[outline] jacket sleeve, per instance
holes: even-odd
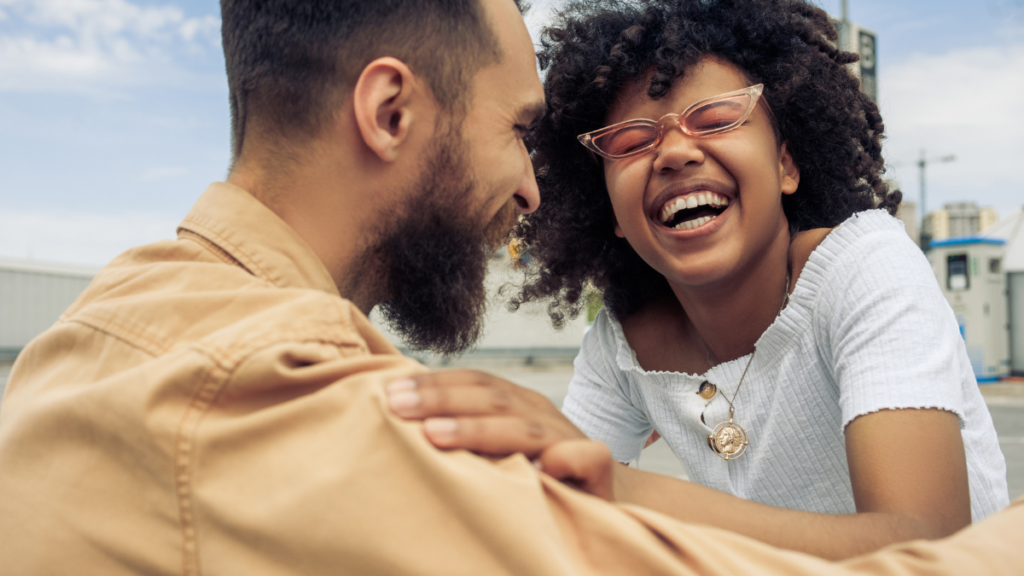
[[[386,383],[424,368],[398,354],[372,354],[313,342],[271,345],[252,354],[223,380],[191,432],[179,439],[194,446],[193,460],[178,484],[181,494],[186,574],[289,574],[432,575],[765,574],[934,574],[967,572],[968,561],[1002,562],[987,551],[1002,553],[1003,567],[1021,566],[1023,548],[998,544],[1021,530],[1024,508],[1013,510],[994,538],[966,537],[963,544],[911,544],[840,566],[793,552],[781,551],[721,530],[685,524],[639,507],[611,504],[571,489],[539,472],[521,455],[493,461],[462,451],[441,452],[425,441],[419,424],[391,417],[383,390]]]

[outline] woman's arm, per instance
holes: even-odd
[[[965,454],[957,414],[933,408],[871,411],[852,420],[845,430],[847,459],[857,514],[827,515],[773,507],[746,500],[710,488],[617,465],[613,490],[617,499],[646,506],[683,520],[725,528],[782,547],[837,560],[876,550],[890,544],[915,539],[932,539],[947,536],[971,523],[971,507]],[[811,254],[833,229],[821,228],[797,233],[792,237],[789,262],[794,286]],[[892,324],[878,322],[882,330]]]
[[[440,449],[462,448],[493,455],[524,453],[552,475],[600,497],[645,506],[684,521],[723,528],[781,547],[832,559],[848,558],[901,541],[944,537],[971,523],[965,456],[957,416],[942,410],[885,410],[857,417],[846,429],[846,445],[857,514],[830,515],[779,508],[752,502],[703,486],[629,468],[613,461],[608,451],[587,445],[583,435],[542,396],[493,376],[472,370],[420,375],[391,389],[392,394],[416,395],[415,403],[406,401],[392,409],[402,417],[426,420],[425,434]]]
[[[971,514],[965,457],[957,417],[949,412],[937,410],[886,410],[862,416],[853,421],[846,431],[846,445],[857,514],[830,515],[773,507],[742,499],[713,489],[618,465],[615,472],[614,493],[616,499],[654,509],[685,521],[728,529],[773,545],[832,559],[842,559],[869,552],[904,540],[942,538],[970,524]]]

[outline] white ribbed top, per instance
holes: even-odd
[[[603,309],[584,339],[563,409],[566,415],[590,437],[607,443],[616,459],[625,462],[637,459],[647,436],[656,428],[688,471],[691,481],[765,504],[822,513],[855,513],[842,431],[855,417],[887,408],[940,408],[958,415],[966,451],[973,519],[979,520],[1009,505],[1005,463],[991,417],[978,388],[953,312],[942,295],[927,260],[907,236],[902,224],[882,209],[856,214],[828,235],[811,256],[802,271],[787,307],[757,341],[755,356],[735,402],[735,421],[746,429],[751,446],[741,458],[727,462],[708,449],[707,436],[717,423],[728,420],[728,405],[750,355],[715,366],[703,375],[643,371],[637,362],[618,321]],[[718,393],[708,402],[696,392],[705,379],[718,386]],[[893,438],[893,449],[913,450]]]

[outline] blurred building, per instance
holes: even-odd
[[[838,48],[842,50],[859,54],[860,60],[851,64],[847,67],[861,82],[861,90],[875,102],[878,102],[877,48],[876,33],[853,22],[844,22],[840,20],[832,21],[839,33]]]
[[[941,288],[957,319],[978,382],[991,381],[1007,374],[1024,375],[1024,209],[1016,209],[997,223],[991,224],[991,211],[984,215],[976,207],[956,205],[953,210],[938,211],[932,225],[946,224],[951,237],[933,241],[928,256]],[[970,231],[974,226],[986,228],[981,234],[951,236],[953,232]]]
[[[979,208],[977,204],[973,202],[947,203],[943,209],[929,213],[923,223],[925,233],[933,240],[942,240],[979,235],[984,233],[1000,220],[998,214],[993,208]]]
[[[1001,272],[1006,276],[1007,320],[1006,318],[1010,348],[1011,370],[1014,375],[1024,376],[1024,208],[1018,208],[987,230],[983,236],[990,238],[1004,240],[1005,246],[1001,264]]]
[[[0,362],[12,360],[29,341],[56,322],[63,311],[71,305],[89,284],[97,272],[97,268],[22,260],[0,259]]]
[[[58,320],[61,313],[73,303],[89,284],[98,270],[97,268],[39,262],[26,260],[0,259],[0,396],[5,387],[10,365],[27,343]]]
[[[903,222],[906,232],[916,245],[920,245],[920,228],[918,222],[917,206],[915,202],[909,201],[902,201],[897,211],[896,218]]]

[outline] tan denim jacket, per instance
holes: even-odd
[[[384,400],[384,384],[425,368],[397,352],[352,304],[341,298],[326,269],[294,231],[245,191],[223,183],[211,185],[179,228],[178,239],[135,248],[110,263],[58,323],[23,350],[12,372],[0,414],[0,574],[215,574],[219,575],[324,574],[552,575],[557,574],[711,574],[982,573],[1011,573],[1024,567],[1024,507],[1017,506],[943,543],[912,543],[839,565],[772,548],[724,531],[684,524],[639,507],[609,504],[569,488],[540,473],[521,455],[494,462],[461,451],[439,452],[425,441],[419,425],[391,417]]]

